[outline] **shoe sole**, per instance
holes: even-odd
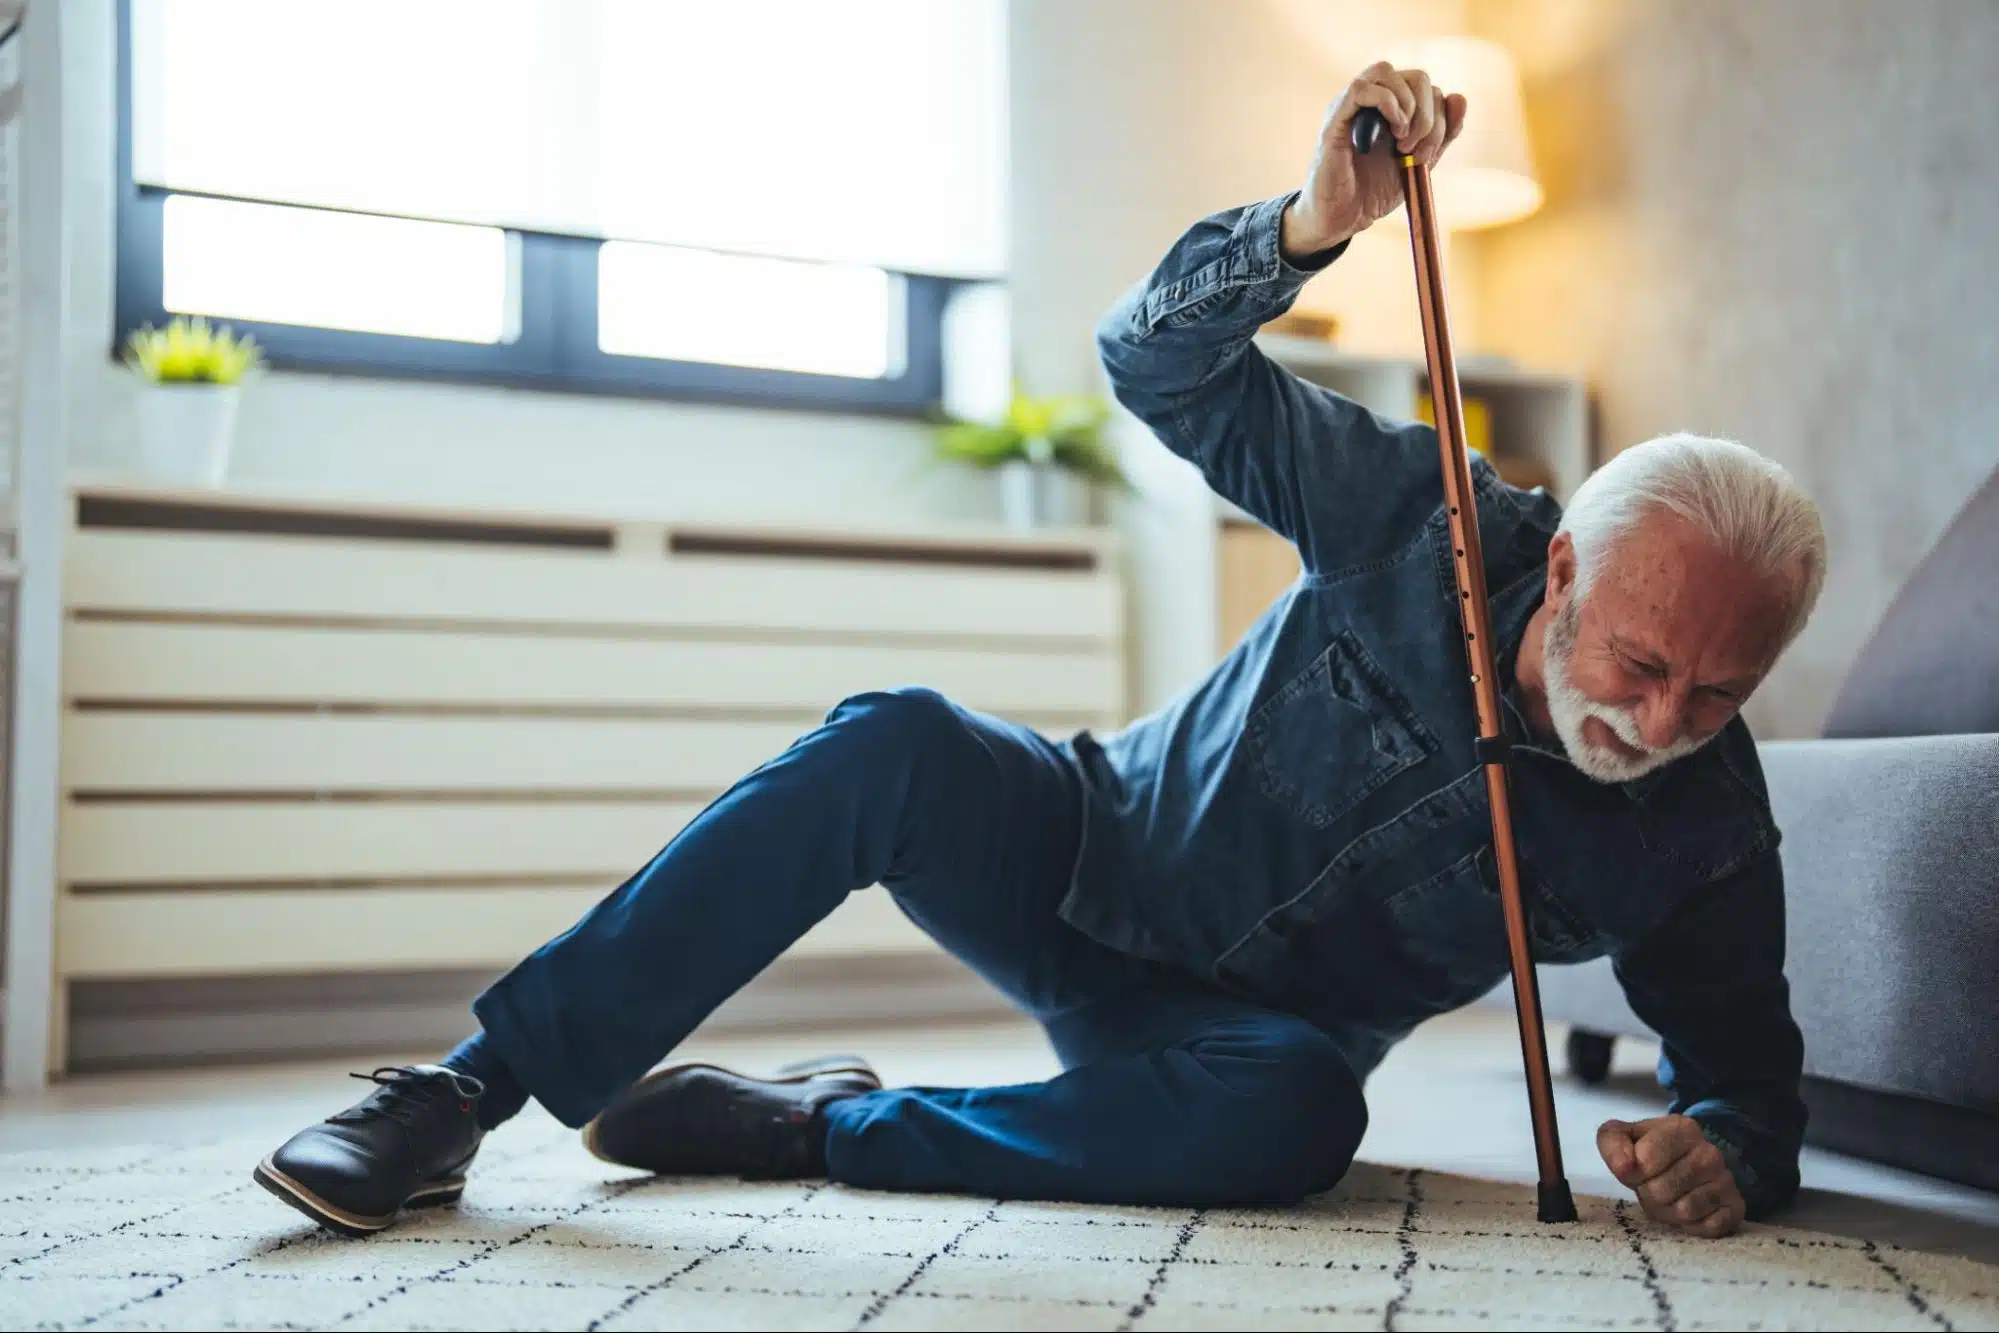
[[[467,1180],[463,1173],[427,1181],[403,1201],[397,1210],[381,1217],[356,1214],[333,1205],[278,1169],[268,1156],[254,1170],[253,1177],[258,1184],[279,1199],[331,1231],[352,1238],[364,1238],[378,1233],[393,1224],[402,1210],[455,1204],[461,1198]]]
[[[830,1056],[794,1062],[778,1067],[765,1082],[792,1084],[802,1083],[817,1077],[840,1074],[854,1074],[869,1080],[877,1090],[883,1086],[879,1075],[865,1059],[849,1056]],[[728,1073],[738,1072],[707,1062],[696,1061],[663,1067],[641,1078],[620,1095],[621,1100],[656,1082],[691,1069],[703,1068]],[[607,1164],[632,1169],[642,1169],[609,1155],[601,1149],[598,1138],[598,1128],[602,1113],[584,1126],[580,1133],[583,1146],[594,1157]]]

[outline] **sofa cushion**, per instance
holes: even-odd
[[[1959,513],[1901,589],[1856,660],[1835,701],[1823,730],[1827,737],[1911,736],[1999,731],[1999,469],[1995,471]]]
[[[1787,967],[1795,1014],[1806,1038],[1809,1074],[1992,1113],[1999,1108],[1999,991],[1999,735],[1959,735],[1885,740],[1775,742],[1759,747],[1775,816],[1782,832],[1787,908]]]

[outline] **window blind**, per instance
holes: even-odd
[[[1006,41],[1004,0],[285,0],[132,0],[133,177],[142,185],[282,203],[973,278],[1001,277],[1006,266]]]

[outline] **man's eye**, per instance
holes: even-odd
[[[1641,661],[1620,650],[1619,655],[1625,665],[1630,669],[1656,679],[1664,678],[1666,674],[1665,668],[1657,663]]]

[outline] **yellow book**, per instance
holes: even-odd
[[[1465,442],[1468,448],[1490,459],[1492,455],[1490,410],[1485,400],[1473,397],[1464,397],[1462,401]],[[1435,425],[1434,403],[1430,394],[1426,390],[1417,395],[1416,416],[1426,424]]]

